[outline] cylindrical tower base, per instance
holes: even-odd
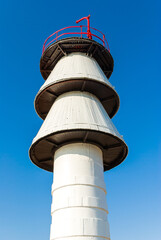
[[[108,211],[106,201],[106,192],[103,171],[103,158],[101,149],[92,144],[82,143],[74,143],[63,146],[56,151],[54,157],[54,179],[52,189],[52,194],[53,198],[51,210],[52,219],[50,240],[60,239],[64,240],[68,239],[75,240],[83,240],[87,239],[91,240],[110,239],[109,228],[107,217]]]

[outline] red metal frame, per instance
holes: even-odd
[[[87,17],[85,17],[75,22],[77,23],[85,19],[87,19],[87,21],[88,25],[72,26],[66,27],[59,30],[50,35],[45,41],[43,45],[43,47],[42,54],[43,54],[46,48],[52,43],[56,41],[62,37],[62,36],[67,35],[80,35],[82,39],[83,34],[84,35],[88,37],[86,38],[92,39],[92,37],[94,37],[100,40],[105,48],[110,52],[109,46],[104,34],[99,30],[95,28],[90,27],[90,24],[89,19],[90,15]],[[61,33],[59,36],[59,33],[63,31],[71,28],[74,29],[72,28],[80,29],[80,32],[76,31],[77,32],[67,32]],[[96,34],[91,33],[91,29],[97,32],[96,33]],[[85,30],[84,32],[82,28],[87,28],[86,32]],[[50,42],[47,41],[50,39]],[[99,34],[100,36],[97,35]]]
[[[87,21],[87,37],[90,39],[92,39],[92,37],[90,29],[90,20],[89,22],[90,14],[88,17],[84,17],[76,21],[76,23],[78,23],[83,20],[86,19]]]

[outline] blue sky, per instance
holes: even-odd
[[[39,71],[39,63],[43,42],[50,34],[63,27],[73,25],[80,18],[91,14],[91,26],[99,29],[104,32],[109,43],[114,62],[114,71],[110,79],[120,97],[120,108],[113,121],[119,131],[123,136],[129,148],[128,158],[119,166],[105,173],[105,179],[107,186],[107,199],[109,210],[109,220],[112,240],[159,240],[161,236],[161,229],[160,225],[161,219],[161,195],[160,191],[161,181],[161,100],[160,96],[161,86],[160,71],[161,67],[160,60],[161,49],[160,18],[161,4],[157,1],[129,1],[125,0],[121,1],[63,1],[13,1],[0,1],[1,10],[0,19],[1,24],[0,39],[0,51],[1,55],[0,62],[1,89],[0,100],[1,109],[0,128],[1,137],[0,144],[0,238],[4,240],[34,239],[45,240],[49,238],[51,218],[50,214],[52,174],[38,168],[29,161],[28,150],[32,140],[41,126],[42,121],[35,112],[33,102],[36,94],[44,81]]]

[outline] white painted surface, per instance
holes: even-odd
[[[52,85],[58,82],[70,79],[74,79],[74,80],[82,78],[86,78],[96,80],[101,82],[113,88],[111,84],[108,80],[104,73],[97,62],[94,58],[90,57],[83,53],[78,52],[76,53],[72,53],[68,55],[61,58],[55,66],[51,73],[45,82],[40,89],[38,93],[38,94],[51,85]]]
[[[60,131],[71,129],[86,129],[100,131],[111,134],[118,137],[122,139],[121,135],[118,132],[102,105],[98,98],[92,94],[85,92],[74,91],[72,92],[68,92],[63,94],[59,96],[53,104],[38,133],[36,137],[34,138],[33,143],[39,139],[50,134]]]
[[[61,238],[63,240],[68,239],[83,240],[87,239],[90,240],[110,239],[109,230],[109,226],[107,218],[107,213],[108,213],[105,195],[106,194],[103,171],[102,151],[97,147],[95,145],[83,143],[72,143],[74,144],[69,144],[62,147],[57,150],[54,157],[54,179],[52,189],[53,200],[51,209],[52,219],[50,240]]]

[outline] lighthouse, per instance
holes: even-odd
[[[29,152],[30,158],[34,164],[43,169],[54,173],[53,174],[51,216],[50,240],[93,240],[110,239],[110,235],[108,219],[108,210],[106,200],[106,188],[104,180],[104,172],[113,168],[122,162],[127,156],[128,149],[122,137],[113,124],[111,120],[118,110],[119,106],[119,96],[109,81],[109,79],[112,73],[114,64],[105,35],[100,31],[94,28],[90,27],[90,16],[81,19],[76,22],[77,24],[85,20],[87,21],[87,26],[81,25],[66,27],[57,31],[47,38],[43,46],[43,50],[40,62],[40,71],[45,81],[38,92],[35,99],[35,108],[37,113],[44,121],[39,131],[33,140]]]

